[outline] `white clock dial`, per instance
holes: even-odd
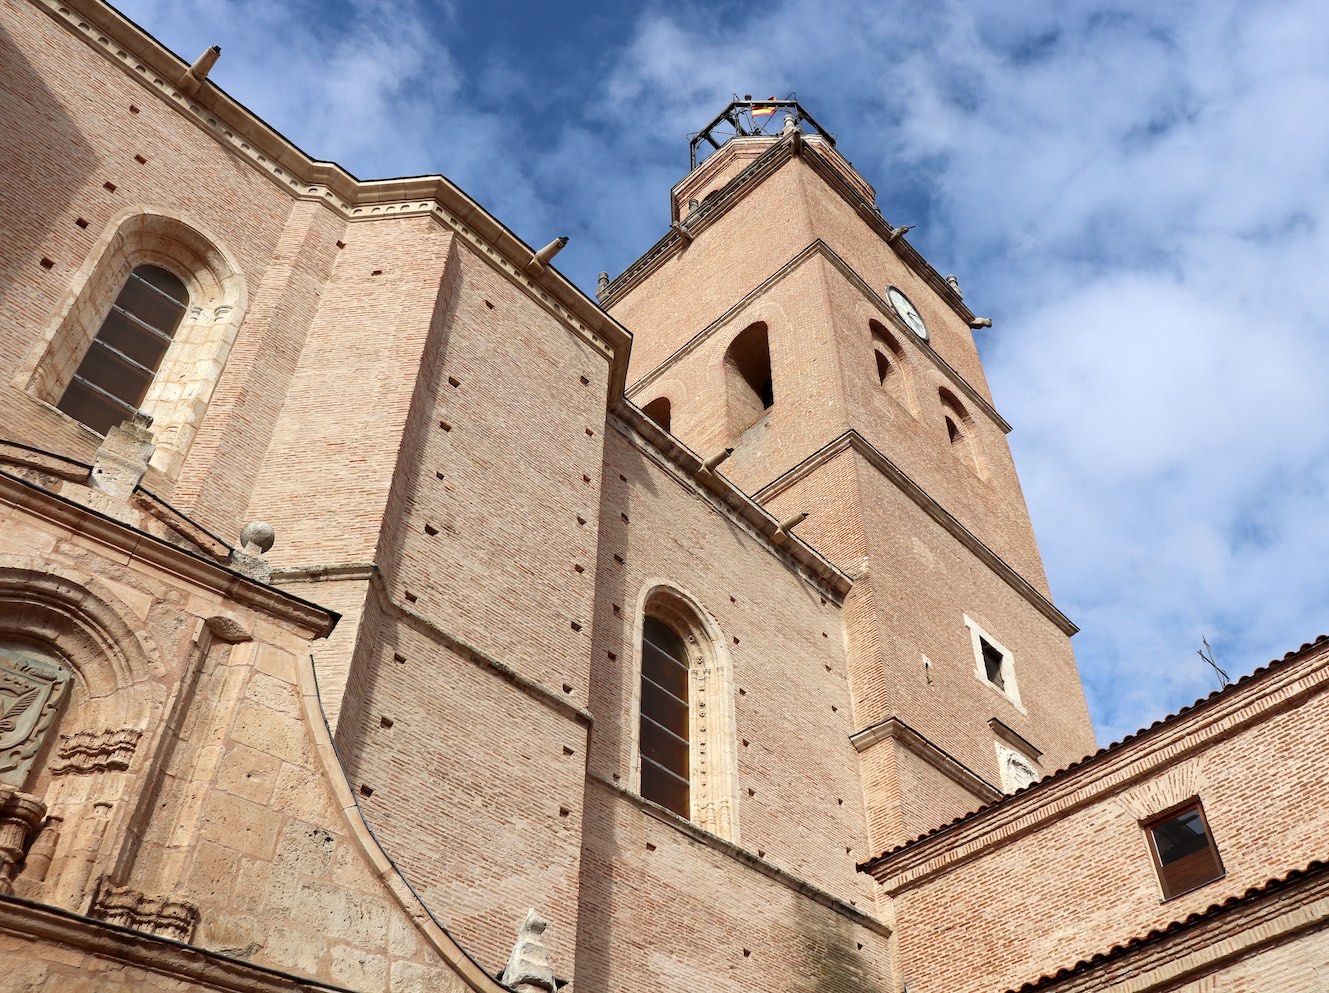
[[[923,340],[927,340],[929,336],[926,324],[916,308],[903,293],[894,287],[888,287],[887,296],[891,305],[903,322]]]

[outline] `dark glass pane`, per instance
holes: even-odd
[[[641,771],[642,786],[641,790],[642,796],[667,808],[685,818],[690,817],[690,802],[688,785],[674,777],[667,771],[657,766],[648,759],[643,759]]]
[[[159,365],[169,343],[157,335],[139,325],[118,311],[111,310],[97,338],[122,352],[135,361],[155,371]]]
[[[648,680],[643,680],[641,710],[642,714],[648,716],[657,723],[685,740],[689,738],[688,727],[688,707]]]
[[[646,617],[643,629],[643,675],[684,701],[688,701],[688,662],[687,649],[679,635],[669,626],[655,618]]]
[[[121,422],[130,416],[129,412],[109,399],[97,393],[79,381],[74,379],[58,405],[61,410],[98,432],[104,434],[113,426]]]
[[[1190,810],[1157,826],[1153,830],[1160,863],[1165,866],[1184,857],[1205,849],[1209,844],[1202,818],[1198,810]]]
[[[76,372],[77,376],[122,400],[131,407],[136,408],[144,396],[151,381],[150,373],[135,366],[110,349],[102,346],[99,341],[94,341]]]
[[[644,715],[641,726],[640,745],[642,755],[667,768],[683,779],[687,779],[689,774],[689,749],[687,741],[658,726],[649,716]]]
[[[173,335],[185,311],[185,304],[167,296],[138,276],[144,267],[140,267],[129,278],[115,302],[116,306],[156,329],[169,338]]]
[[[172,273],[160,267],[148,263],[135,268],[133,272],[134,276],[150,285],[178,303],[183,307],[187,306],[189,298],[187,289],[182,281]]]

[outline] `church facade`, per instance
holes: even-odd
[[[1128,739],[1097,750],[1070,642],[1077,628],[1053,602],[998,410],[973,338],[989,324],[877,208],[875,191],[796,102],[736,101],[670,194],[670,228],[639,260],[588,297],[554,267],[561,240],[530,247],[441,175],[369,182],[308,156],[207,80],[215,49],[188,64],[101,0],[12,0],[0,16],[0,765],[0,964],[9,990],[36,991],[476,991],[904,993],[1318,991],[1329,985],[1329,640],[1320,638]]]

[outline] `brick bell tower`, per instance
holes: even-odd
[[[635,336],[628,395],[646,412],[704,458],[733,449],[720,470],[781,519],[807,513],[797,533],[856,578],[846,609],[846,654],[855,705],[853,743],[859,753],[871,839],[876,850],[889,848],[1085,755],[1095,742],[1069,639],[1077,629],[1053,604],[1006,436],[1010,428],[990,397],[973,334],[990,323],[969,311],[954,277],[941,277],[877,208],[875,191],[836,147],[835,140],[794,100],[736,100],[691,140],[692,169],[671,191],[671,227],[664,237],[614,281],[601,278],[601,301]]]

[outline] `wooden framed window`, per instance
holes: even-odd
[[[1224,869],[1198,796],[1143,823],[1165,901],[1223,877]]]
[[[188,308],[189,295],[181,279],[156,265],[144,264],[133,269],[83,358],[58,405],[60,409],[101,434],[136,413]]]
[[[641,696],[639,742],[641,761],[641,795],[685,818],[691,818],[689,668],[687,648],[681,636],[662,620],[647,615],[643,625]]]

